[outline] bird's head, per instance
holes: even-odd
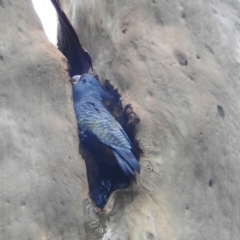
[[[97,99],[102,101],[106,100],[110,98],[109,94],[103,90],[101,85],[99,81],[96,78],[89,74],[85,74],[81,75],[77,75],[71,78],[70,80],[72,84],[73,90],[73,98],[74,102],[78,101],[84,97],[92,97],[97,98]]]

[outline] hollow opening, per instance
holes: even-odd
[[[107,203],[108,199],[112,192],[118,189],[122,189],[128,187],[130,183],[134,178],[125,174],[116,161],[112,159],[114,156],[105,149],[104,145],[97,139],[92,137],[90,138],[86,138],[79,146],[79,151],[85,161],[87,173],[89,188],[89,193],[96,206],[102,209],[105,205]],[[140,121],[139,117],[137,115],[133,110],[130,104],[123,107],[120,99],[121,97],[117,90],[110,84],[109,80],[105,80],[103,86],[104,90],[110,94],[112,98],[110,102],[105,103],[105,106],[108,110],[120,124],[128,136],[132,143],[132,151],[135,157],[139,160],[142,151],[140,147],[139,142],[135,139],[136,127]]]
[[[89,137],[83,142],[79,144],[79,151],[85,161],[86,168],[89,188],[89,193],[91,198],[96,205],[98,207],[102,209],[105,205],[111,193],[117,189],[122,189],[128,187],[130,183],[134,178],[126,175],[119,166],[116,161],[109,161],[107,160],[113,156],[104,150],[104,146],[99,141],[99,140],[93,137]],[[83,47],[73,27],[65,14],[62,10],[58,0],[51,0],[51,1],[57,13],[58,19],[58,27],[52,27],[56,30],[55,45],[57,41],[58,48],[65,56],[68,60],[68,67],[69,76],[72,77],[75,75],[81,75],[88,72],[89,68],[92,68],[92,63],[90,55],[88,53]],[[140,120],[136,113],[132,109],[131,105],[122,106],[121,97],[117,90],[111,85],[109,80],[104,80],[103,89],[111,95],[111,101],[104,103],[107,109],[120,124],[128,136],[132,144],[132,151],[135,157],[139,160],[139,158],[142,153],[139,143],[135,138],[136,127]],[[35,3],[38,2],[38,8],[40,0],[31,0]],[[45,21],[41,19],[44,27]],[[46,15],[46,10],[44,14]],[[52,21],[51,19],[48,23]]]

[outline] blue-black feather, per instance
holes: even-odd
[[[115,159],[122,170],[127,176],[135,176],[134,171],[140,172],[140,167],[139,163],[131,151],[132,145],[127,135],[119,124],[107,110],[103,105],[103,101],[108,99],[109,101],[110,97],[109,94],[102,89],[101,85],[97,79],[92,76],[88,74],[85,74],[81,76],[75,76],[72,78],[73,88],[73,95],[74,107],[80,133],[80,138],[84,139],[88,135],[93,136],[112,150]]]

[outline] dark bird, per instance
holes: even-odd
[[[136,126],[140,120],[129,104],[123,108],[118,91],[112,86],[108,80],[105,80],[104,87],[106,91],[103,90],[99,82],[90,75],[76,76],[88,73],[90,67],[93,71],[91,56],[84,48],[78,36],[81,36],[82,32],[80,28],[77,34],[63,10],[61,8],[60,0],[50,0],[57,12],[59,22],[58,27],[58,49],[64,54],[68,61],[68,72],[71,78],[72,76],[74,105],[78,123],[80,144],[79,145],[79,152],[85,161],[86,170],[88,181],[89,193],[95,205],[102,209],[107,202],[111,193],[116,190],[126,188],[135,177],[135,171],[140,172],[140,165],[134,156],[139,158],[142,153],[139,143],[135,138]],[[107,106],[103,101],[109,99]],[[107,108],[104,107],[104,103]]]
[[[132,144],[127,135],[121,126],[107,110],[104,106],[103,102],[106,100],[110,100],[110,95],[102,89],[100,82],[94,77],[88,74],[76,75],[71,80],[73,88],[73,97],[74,107],[78,125],[80,142],[86,146],[86,141],[90,145],[97,141],[102,144],[100,148],[105,148],[104,152],[109,152],[105,156],[110,156],[109,151],[113,157],[107,157],[110,165],[111,164],[117,163],[125,174],[134,178],[135,174],[135,171],[140,172],[140,167],[139,163],[131,151]],[[100,154],[100,149],[92,149],[91,146],[87,148],[91,151],[95,151],[95,154]]]

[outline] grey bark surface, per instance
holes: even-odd
[[[104,1],[61,1],[63,7],[78,33],[83,46],[88,50],[93,60],[93,64],[101,79],[108,78],[119,90],[125,104],[130,103],[141,118],[137,136],[145,153],[141,159],[142,171],[137,180],[130,188],[113,194],[103,212],[98,212],[89,200],[84,163],[78,153],[77,127],[72,105],[71,90],[66,71],[66,60],[53,45],[48,42],[30,0],[9,1],[0,0],[0,201],[0,239],[58,239],[70,240],[85,239],[117,239],[158,240],[189,239],[238,240],[240,233],[240,191],[239,178],[240,166],[239,129],[240,105],[239,99],[240,83],[240,41],[240,6],[238,1],[166,1],[162,0]]]
[[[77,127],[71,97],[71,86],[66,70],[66,60],[54,45],[49,43],[30,0],[9,1],[3,0],[0,4],[0,123],[0,239],[16,240],[34,239],[38,240],[49,239],[85,239],[83,199],[87,197],[87,187],[84,163],[78,153],[78,146]]]
[[[87,239],[217,239],[239,239],[240,231],[240,207],[239,202],[240,194],[239,177],[240,167],[239,128],[240,106],[239,98],[240,84],[240,44],[239,40],[240,28],[240,1],[168,1],[160,0],[146,1],[142,0],[124,1],[84,1],[80,0],[72,1],[61,0],[62,7],[66,12],[78,33],[83,45],[89,52],[92,58],[94,67],[102,79],[107,78],[120,90],[124,104],[130,103],[141,118],[137,136],[140,140],[145,155],[141,158],[142,171],[137,180],[137,184],[125,191],[119,191],[112,196],[105,210],[106,223],[103,229],[100,221],[96,221],[97,217],[92,218],[96,224],[91,228],[91,210],[87,215]]]

